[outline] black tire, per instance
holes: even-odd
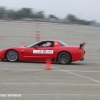
[[[9,50],[8,52],[7,50],[6,57],[7,61],[11,62],[15,62],[18,61],[18,53],[14,50]]]
[[[58,58],[57,58],[59,63],[62,64],[67,64],[71,63],[71,55],[67,52],[61,52],[60,54],[59,52]]]

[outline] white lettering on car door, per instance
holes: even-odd
[[[33,50],[33,54],[53,54],[55,52],[52,50]]]

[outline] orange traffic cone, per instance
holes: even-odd
[[[51,66],[51,60],[49,59],[46,60],[46,65],[45,69],[47,70],[51,70],[52,69]]]
[[[36,39],[36,42],[40,41],[41,36],[40,31],[36,31],[36,37],[35,35]]]

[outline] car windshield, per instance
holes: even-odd
[[[37,44],[41,42],[42,41],[38,41],[38,42],[32,44],[26,47],[33,47]]]
[[[58,42],[63,46],[66,46],[69,45],[61,41]]]

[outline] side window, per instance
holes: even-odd
[[[40,47],[54,47],[54,42],[50,41],[45,41],[47,42],[43,42],[37,45]]]
[[[39,47],[45,43],[46,42],[41,42],[36,44],[33,46],[38,46]]]
[[[48,43],[47,41],[47,47],[54,47],[54,42],[53,41],[49,41]]]
[[[47,45],[46,41],[45,43],[41,44],[40,47],[46,47]]]
[[[43,42],[37,45],[40,47],[46,47],[47,42],[46,44],[46,42]]]

